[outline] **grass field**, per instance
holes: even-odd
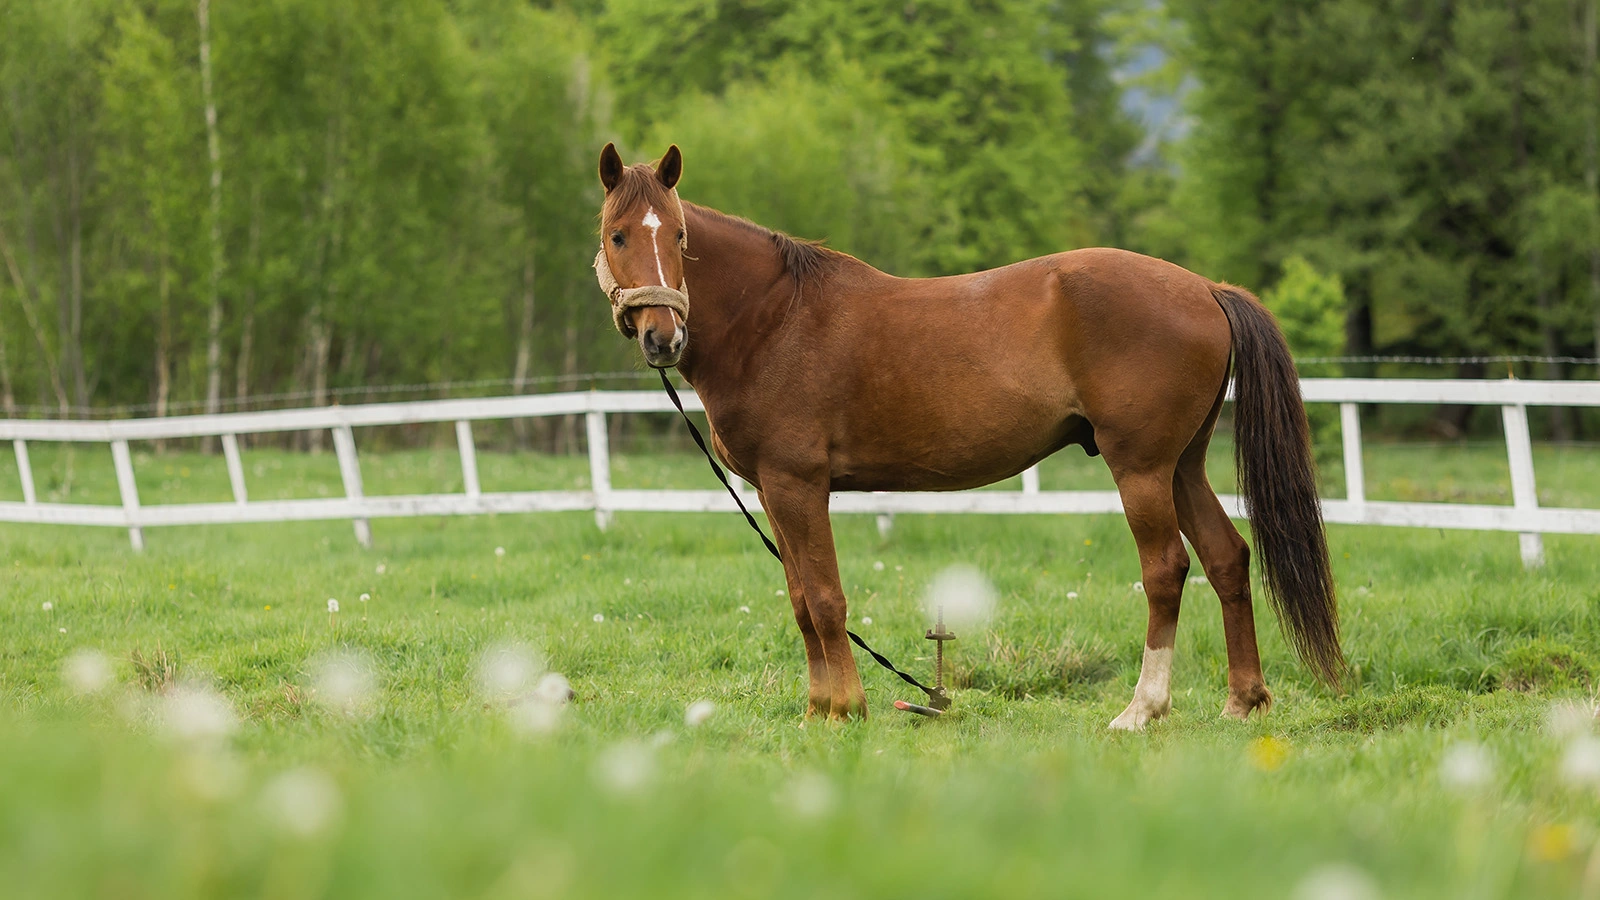
[[[900,516],[884,541],[868,516],[835,519],[854,627],[904,665],[925,668],[921,592],[936,572],[955,561],[978,565],[1001,593],[995,621],[951,646],[959,685],[955,712],[936,722],[894,713],[899,682],[864,668],[874,718],[844,726],[804,721],[804,662],[778,568],[735,516],[621,516],[602,534],[587,514],[374,521],[375,549],[355,547],[348,522],[149,530],[147,553],[132,555],[121,529],[0,527],[0,895],[23,898],[393,897],[1553,897],[1600,896],[1600,750],[1590,732],[1600,653],[1600,538],[1547,538],[1548,567],[1525,574],[1513,535],[1335,527],[1330,532],[1355,683],[1338,695],[1316,686],[1288,652],[1265,608],[1257,610],[1274,710],[1243,725],[1221,720],[1225,663],[1217,601],[1204,585],[1191,586],[1178,640],[1172,716],[1140,736],[1106,732],[1136,681],[1145,614],[1132,542],[1120,517]],[[1504,452],[1497,445],[1376,446],[1367,460],[1369,497],[1509,502]],[[145,503],[229,498],[221,459],[143,451],[135,457]],[[116,502],[108,453],[34,448],[40,495],[75,502]],[[333,458],[246,451],[253,498],[338,494]],[[453,452],[406,451],[363,460],[369,494],[458,488]],[[1600,452],[1540,447],[1541,502],[1572,506],[1600,502]],[[584,459],[483,454],[484,490],[586,485]],[[696,457],[618,457],[616,486],[708,486]],[[577,699],[565,706],[515,700],[532,682],[513,647],[530,649],[569,680]],[[1071,450],[1045,465],[1045,488],[1110,486],[1101,464]],[[14,472],[0,466],[0,499],[19,499]],[[1224,449],[1212,463],[1219,488],[1231,487]],[[1561,703],[1588,704],[1589,718],[1550,714]],[[715,709],[691,726],[685,709],[703,699]]]

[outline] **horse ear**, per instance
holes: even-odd
[[[600,179],[607,193],[614,189],[621,178],[624,166],[620,156],[614,144],[608,142],[600,154],[599,173]]]
[[[682,158],[681,153],[677,145],[673,143],[656,167],[656,173],[659,181],[669,190],[674,188],[682,174]]]

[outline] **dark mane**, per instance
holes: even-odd
[[[656,176],[653,167],[648,164],[637,164],[626,168],[616,186],[606,195],[601,214],[601,225],[616,218],[624,211],[640,204],[667,210],[672,208],[672,195]]]
[[[767,238],[779,255],[786,270],[796,282],[797,287],[801,287],[834,270],[841,261],[852,259],[848,254],[828,248],[822,241],[799,239],[778,231],[772,230],[743,218],[692,203],[684,205],[706,216]],[[693,237],[691,233],[690,240],[692,247]]]

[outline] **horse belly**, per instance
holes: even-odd
[[[833,490],[883,491],[946,491],[979,487],[1012,477],[1068,444],[1092,442],[1092,432],[1085,421],[1064,408],[1059,397],[1049,404],[1018,404],[1015,397],[972,405],[970,416],[962,414],[896,417],[890,421],[856,421],[848,438],[835,441],[830,460]]]

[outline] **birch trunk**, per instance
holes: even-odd
[[[209,282],[207,348],[207,382],[205,412],[212,415],[219,410],[221,386],[221,341],[222,309],[220,295],[220,285],[224,264],[224,251],[221,228],[222,174],[220,159],[220,142],[217,125],[217,113],[213,88],[211,50],[209,38],[209,0],[198,0],[197,11],[200,44],[199,48],[202,90],[210,167],[210,188],[209,231],[211,262]],[[214,452],[215,439],[208,437],[202,441],[202,452],[209,454]]]
[[[513,393],[519,396],[525,392],[531,364],[531,351],[535,305],[535,261],[534,242],[530,239],[527,246],[523,271],[523,289],[517,348],[513,378]],[[513,419],[513,429],[517,449],[527,449],[529,441],[529,424],[526,418]]]
[[[3,228],[0,228],[0,255],[4,260],[26,319],[40,350],[50,385],[56,399],[61,417],[66,419],[70,413],[70,403],[63,383],[61,369],[52,350],[27,283],[12,253]]]
[[[166,417],[168,410],[171,385],[171,353],[172,333],[170,309],[170,282],[165,247],[163,247],[162,256],[158,263],[158,293],[159,309],[158,338],[155,361],[157,381],[156,404],[156,417]],[[165,442],[158,440],[155,444],[157,454],[165,451]]]

